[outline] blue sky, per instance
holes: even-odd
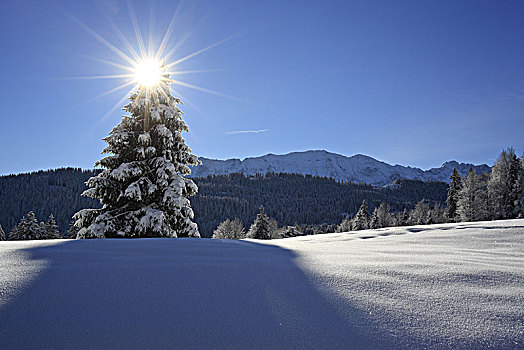
[[[428,168],[440,166],[446,160],[492,164],[503,148],[513,145],[520,156],[524,147],[524,1],[230,1],[158,1],[129,2],[136,12],[143,36],[147,39],[152,17],[154,38],[157,45],[178,7],[179,11],[169,49],[185,38],[169,60],[175,60],[225,39],[229,40],[176,66],[177,70],[207,70],[203,72],[177,76],[183,82],[217,92],[212,94],[182,86],[174,86],[186,104],[182,107],[191,132],[185,138],[197,156],[225,159],[315,149],[322,149],[347,155],[362,153],[390,163]],[[126,1],[44,1],[20,0],[0,3],[1,76],[0,99],[1,107],[0,174],[70,166],[91,168],[105,145],[102,140],[121,118],[120,101],[129,89],[96,97],[122,84],[124,80],[63,78],[121,74],[121,69],[98,60],[126,63],[72,18],[75,17],[118,48],[126,50],[110,22],[114,22],[138,50]]]

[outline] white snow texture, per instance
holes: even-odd
[[[0,243],[0,349],[196,348],[234,348],[389,349],[412,348],[481,349],[524,349],[524,219],[515,220],[404,227],[300,237],[272,241],[189,239],[10,241]]]

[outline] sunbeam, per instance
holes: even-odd
[[[131,54],[134,57],[135,61],[139,61],[140,57],[129,41],[116,24],[104,11],[104,17],[108,22],[111,26],[113,30],[117,35],[123,44]]]
[[[171,75],[181,75],[197,73],[216,72],[221,70],[215,69],[204,69],[200,70],[186,70],[168,71],[167,73]]]
[[[198,108],[198,106],[191,102],[191,100],[186,97],[173,87],[171,87],[171,89],[175,95],[180,96],[180,97],[184,102],[185,100],[184,104],[186,104],[190,106],[196,110],[196,111],[201,112],[200,108]]]
[[[125,79],[125,82],[98,95],[85,102],[96,100],[130,86],[132,87],[98,122],[104,121],[133,91],[149,96],[165,94],[164,88],[170,89],[182,98],[186,99],[175,90],[175,86],[184,87],[232,100],[239,100],[225,94],[178,80],[172,80],[170,76],[176,76],[215,71],[210,69],[196,69],[178,70],[173,68],[177,65],[220,45],[232,39],[234,36],[213,43],[189,54],[181,58],[168,60],[178,49],[190,35],[190,31],[181,37],[170,49],[167,53],[165,52],[172,37],[180,17],[181,6],[179,2],[176,8],[160,41],[155,40],[155,34],[156,19],[154,15],[153,7],[150,8],[149,25],[146,44],[133,3],[128,1],[127,6],[136,44],[125,35],[123,31],[109,15],[104,13],[104,17],[121,43],[124,51],[120,49],[79,19],[66,11],[62,10],[65,14],[84,30],[119,57],[124,63],[116,62],[110,59],[85,55],[80,55],[92,60],[112,66],[125,71],[124,73],[115,74],[69,77],[61,78],[63,80]],[[192,107],[198,110],[196,105],[186,100]],[[134,49],[138,46],[138,50]]]
[[[133,78],[135,74],[116,74],[114,75],[105,75],[91,76],[87,76],[69,77],[57,78],[54,80],[84,80],[105,79],[110,79],[129,78]]]
[[[176,43],[174,45],[171,49],[171,50],[167,52],[164,56],[166,59],[170,57],[171,57],[172,54],[177,51],[177,50],[187,39],[191,34],[191,32],[188,32]],[[161,52],[158,56],[159,58],[160,56]]]
[[[129,95],[133,90],[132,88],[128,93],[123,96],[120,100],[111,107],[111,109],[107,112],[97,121],[96,125],[98,125],[102,122],[114,111],[120,106],[121,106],[128,97]]]
[[[206,47],[196,51],[186,56],[171,63],[167,65],[166,64],[166,68],[169,68],[176,65],[189,59],[205,52],[234,38],[236,36],[233,36],[219,41]]]
[[[148,56],[151,57],[153,56],[154,46],[154,35],[155,23],[155,19],[153,11],[153,3],[151,3],[150,6],[150,18],[149,29],[148,48]]]
[[[86,102],[91,102],[99,99],[112,93],[122,89],[128,86],[132,85],[136,83],[133,79],[132,81],[127,82],[118,86],[114,88],[104,92],[90,99],[86,100]]]
[[[172,80],[174,84],[190,88],[199,91],[214,95],[232,100],[239,101],[237,98],[224,94],[208,89],[200,87],[187,83],[177,80],[173,80],[172,78]]]
[[[171,20],[159,46],[157,51],[155,55],[155,59],[159,60],[161,56],[165,49],[168,42],[171,37],[172,33],[174,29],[176,19],[177,19],[180,7],[180,3],[179,3]]]
[[[135,11],[131,3],[128,0],[128,8],[131,20],[139,48],[141,56],[142,57],[146,57],[147,55],[145,48],[145,46],[136,15]]]
[[[111,61],[89,55],[81,54],[80,56],[102,63],[119,68],[126,70],[130,72],[134,72],[134,70],[132,66],[128,66]]]
[[[79,19],[65,10],[63,9],[61,10],[82,28],[94,37],[100,42],[131,65],[135,65],[137,63],[123,52],[109,42],[90,27],[84,23]]]

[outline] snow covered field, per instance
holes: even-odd
[[[0,349],[111,348],[454,348],[524,348],[524,220],[503,221],[418,226],[301,237],[265,242],[251,240],[233,241],[202,239],[162,239],[0,242]]]

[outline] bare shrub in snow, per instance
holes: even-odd
[[[241,221],[237,217],[233,220],[227,219],[219,224],[217,228],[214,230],[212,238],[219,239],[240,239],[245,238],[245,229]]]

